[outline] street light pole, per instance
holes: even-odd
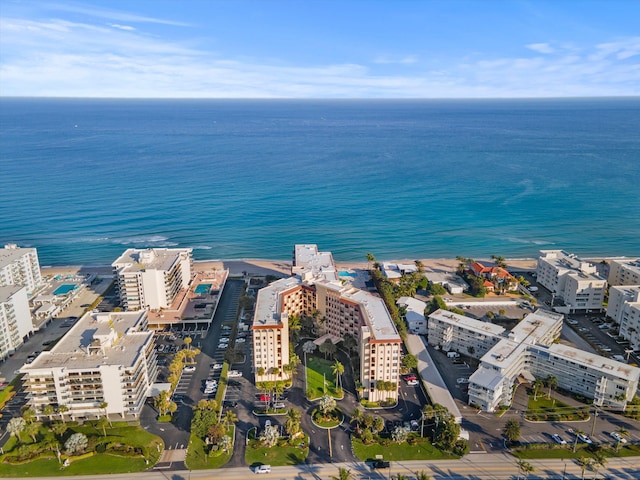
[[[592,437],[595,433],[596,422],[598,415],[598,406],[596,405],[594,405],[594,419],[592,427],[591,435]]]

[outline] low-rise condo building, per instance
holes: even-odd
[[[640,285],[640,259],[630,260],[615,259],[610,261],[610,266],[608,280],[608,284],[613,286],[622,285]]]
[[[21,248],[14,244],[6,244],[4,249],[0,249],[0,286],[17,285],[26,286],[28,296],[33,294],[41,284],[42,280],[37,251],[35,248]]]
[[[552,292],[556,298],[561,299],[567,308],[567,312],[586,311],[602,311],[608,281],[598,275],[594,265],[580,259],[576,256],[561,250],[542,250],[539,256],[536,269],[538,283]]]
[[[0,286],[0,360],[7,358],[10,354],[14,353],[24,342],[27,337],[33,332],[33,325],[27,295],[27,287],[20,285],[9,285],[7,286]]]
[[[145,250],[128,249],[112,264],[120,298],[121,305],[128,311],[134,311],[142,309],[154,309],[169,308],[180,292],[188,287],[191,279],[192,249],[188,248],[182,249],[153,248]]]
[[[469,403],[489,412],[495,411],[500,405],[508,405],[512,402],[513,386],[520,379],[531,382],[536,378],[545,379],[549,376],[555,376],[561,388],[593,399],[596,405],[623,408],[636,393],[640,369],[574,348],[554,343],[560,334],[563,322],[563,315],[542,310],[538,310],[528,315],[510,331],[486,322],[482,322],[449,312],[438,310],[429,316],[429,343],[447,350],[455,350],[480,359],[479,368],[469,377]]]
[[[157,372],[157,364],[152,331],[147,331],[147,311],[134,312],[89,312],[80,319],[51,350],[43,352],[32,363],[20,368],[24,376],[23,380],[28,396],[28,403],[37,413],[40,418],[45,417],[43,410],[45,406],[52,405],[62,414],[74,420],[91,419],[106,415],[118,415],[122,418],[138,418]]]
[[[396,302],[399,307],[404,307],[405,311],[404,317],[407,325],[408,331],[411,333],[419,335],[425,335],[428,333],[427,320],[424,314],[425,313],[426,303],[413,297],[400,297]]]
[[[383,401],[397,398],[400,363],[401,339],[384,303],[380,298],[341,282],[331,254],[327,252],[318,252],[316,245],[295,245],[292,272],[296,276],[276,281],[258,292],[252,328],[253,334],[255,382],[289,379],[286,366],[289,362],[289,319],[291,315],[308,315],[322,320],[316,323],[318,335],[337,344],[347,335],[352,335],[358,345],[360,357],[360,380],[363,387],[363,396],[371,401]]]
[[[607,316],[614,320],[619,326],[619,332],[621,336],[630,342],[630,347],[634,350],[640,349],[640,285],[632,286],[612,286],[609,290],[609,300],[607,310]]]

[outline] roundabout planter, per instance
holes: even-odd
[[[342,412],[337,408],[332,411],[333,419],[329,420],[322,421],[313,417],[318,416],[318,411],[314,412],[311,416],[311,420],[314,425],[319,428],[326,429],[332,429],[337,427],[342,424],[344,420],[344,416]]]

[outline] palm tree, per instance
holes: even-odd
[[[110,427],[111,426],[111,422],[110,420],[107,412],[108,402],[104,401],[100,403],[99,408],[103,410],[104,411],[105,419],[106,417],[109,422]]]
[[[504,430],[504,434],[509,442],[513,442],[517,441],[520,437],[521,431],[520,423],[516,419],[511,419],[507,421]]]
[[[577,463],[581,469],[582,473],[582,480],[584,480],[584,478],[585,470],[590,467],[593,461],[593,459],[589,457],[584,456],[580,456],[576,461],[577,461]]]
[[[351,416],[351,420],[352,422],[356,422],[358,424],[362,421],[364,414],[363,410],[361,408],[357,407],[354,411]]]
[[[294,343],[297,341],[299,333],[302,327],[301,323],[300,316],[296,314],[289,316],[288,325],[290,334],[292,339]]]
[[[558,385],[558,380],[556,376],[550,375],[546,378],[546,383],[549,389],[548,395],[548,399],[552,398],[551,397],[551,393],[552,389],[555,389]]]
[[[30,423],[34,421],[36,417],[36,412],[33,408],[29,407],[22,411],[22,417],[25,421],[26,423]]]
[[[429,475],[424,471],[418,471],[420,472],[416,472],[416,480],[432,480],[432,477]]]
[[[40,427],[40,423],[38,422],[33,422],[26,424],[23,430],[24,434],[25,433],[32,438],[34,444],[37,441],[36,436],[38,434]]]
[[[55,413],[55,409],[52,404],[47,404],[49,405],[44,406],[43,411],[42,409],[43,414],[47,415],[49,421],[51,421],[51,418],[54,413]]]
[[[349,353],[351,353],[353,349],[357,346],[357,342],[355,338],[350,334],[346,334],[343,339],[343,343],[344,347],[348,350]]]
[[[320,345],[319,350],[320,352],[324,354],[326,360],[328,354],[329,355],[333,356],[336,352],[337,348],[336,346],[331,340],[327,339],[324,343]]]
[[[66,423],[57,421],[52,423],[50,428],[51,430],[57,437],[62,438],[67,429]]]
[[[106,436],[106,427],[109,423],[109,421],[104,417],[99,418],[96,425],[99,429],[100,427],[103,431],[103,436],[107,437]]]
[[[371,267],[372,265],[375,261],[375,257],[373,254],[369,253],[367,253],[366,256],[368,264],[368,270],[371,271],[372,267]]]
[[[332,475],[331,480],[351,480],[353,477],[350,470],[347,470],[349,469],[343,467],[339,467],[338,476],[333,476]]]
[[[518,459],[517,464],[521,473],[525,476],[525,480],[527,478],[529,473],[531,473],[536,470],[535,469],[530,463],[523,460],[519,460]]]
[[[332,366],[332,373],[337,376],[336,377],[336,387],[342,388],[341,376],[344,372],[345,370],[344,365],[340,362],[336,360],[334,364]]]
[[[422,412],[421,421],[421,437],[423,437],[424,431],[424,421],[433,419],[435,416],[435,410],[432,404],[426,404],[423,408]]]
[[[305,368],[306,370],[307,362],[307,354],[311,354],[312,353],[316,350],[317,346],[313,341],[308,341],[303,344],[302,348],[304,355],[304,362]]]
[[[296,437],[300,430],[300,426],[301,414],[297,409],[292,408],[287,411],[287,419],[285,425],[285,429],[290,437]]]
[[[7,432],[9,432],[11,436],[15,435],[20,443],[21,441],[20,433],[25,429],[27,424],[24,418],[20,417],[15,417],[10,419],[8,423],[6,428]]]
[[[229,427],[234,424],[238,422],[238,418],[236,414],[231,410],[226,410],[224,415],[222,419],[222,423],[226,426],[224,427]]]
[[[65,405],[58,405],[57,410],[58,413],[60,414],[62,422],[64,423],[65,422],[64,415],[68,410],[68,407]]]
[[[538,392],[544,387],[544,382],[541,378],[536,378],[533,383],[532,385],[534,393],[534,401],[536,401]]]
[[[183,341],[186,346],[187,344],[188,350],[190,350],[190,346],[192,342],[193,341],[191,337],[185,337]]]
[[[594,457],[591,464],[591,467],[594,472],[594,479],[596,478],[599,468],[604,467],[606,466],[607,460],[602,454],[598,454],[594,456]]]
[[[376,416],[374,419],[372,427],[375,432],[378,433],[382,431],[384,429],[385,425],[384,419],[382,417]]]

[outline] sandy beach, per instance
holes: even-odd
[[[203,260],[193,261],[193,273],[208,272],[215,270],[228,269],[230,274],[234,276],[241,275],[245,272],[250,275],[273,275],[278,276],[289,275],[291,271],[291,261],[260,259],[241,259],[237,260]],[[95,273],[105,276],[111,275],[113,271],[111,265],[88,265],[84,266],[68,266],[42,267],[42,276]],[[426,271],[455,271],[459,262],[455,259],[421,259]],[[537,259],[507,259],[508,267],[525,270],[535,270]],[[336,262],[337,269],[348,270],[352,269],[361,270],[369,267],[367,262]],[[394,263],[413,264],[415,260],[405,259],[401,260],[377,260],[381,263]],[[491,259],[478,259],[478,260],[492,263]]]

